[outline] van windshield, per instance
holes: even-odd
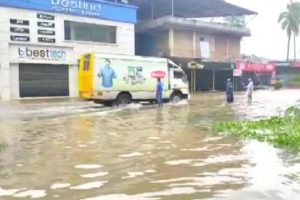
[[[174,71],[174,79],[181,79],[182,81],[186,83],[187,82],[187,78],[185,73],[182,71]]]

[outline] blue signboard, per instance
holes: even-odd
[[[136,23],[137,19],[137,8],[133,6],[112,3],[99,0],[0,0],[0,6],[20,8],[25,9],[38,10],[43,11],[60,13],[79,16],[83,16],[116,21],[131,23]]]

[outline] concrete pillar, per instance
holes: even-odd
[[[170,28],[169,31],[169,45],[170,55],[171,57],[174,56],[174,32],[173,28]]]
[[[154,20],[154,4],[153,0],[151,0],[151,19]]]
[[[197,44],[198,46],[197,42],[196,33],[194,30],[193,35],[193,57],[196,58],[197,56]]]
[[[174,0],[171,0],[171,3],[172,15],[174,18]]]
[[[213,69],[213,91],[215,91],[215,69]]]
[[[72,97],[77,97],[79,96],[78,85],[78,65],[70,65],[69,68],[69,96]]]
[[[226,57],[228,60],[229,56],[229,39],[227,37],[227,41],[226,39],[227,43],[227,44],[226,47],[227,45],[226,52]]]

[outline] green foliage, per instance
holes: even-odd
[[[225,17],[225,22],[229,25],[233,27],[245,28],[246,26],[246,21],[244,16],[228,16],[230,17]]]
[[[224,122],[215,124],[213,128],[214,132],[221,134],[227,134],[240,136],[244,138],[255,139],[262,142],[267,142],[274,145],[275,147],[284,148],[300,151],[300,122],[299,124],[300,117],[300,109],[295,107],[290,107],[286,112],[284,117],[271,117],[273,118],[257,121],[253,121],[231,122]]]
[[[281,28],[286,31],[286,32],[288,36],[288,41],[287,56],[287,60],[289,60],[289,48],[292,33],[295,37],[299,35],[300,16],[300,3],[298,2],[292,2],[288,5],[287,6],[286,11],[282,12],[279,17],[278,20],[279,23],[281,23]],[[295,51],[296,50],[296,46],[294,46]]]
[[[295,117],[300,118],[300,109],[296,107],[293,106],[293,107],[288,108],[285,112],[285,117]]]
[[[277,90],[281,89],[283,86],[283,82],[280,80],[276,80],[275,85],[274,83],[274,88]]]

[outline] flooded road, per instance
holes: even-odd
[[[300,154],[277,149],[264,143],[244,140],[238,137],[214,135],[211,131],[212,124],[218,121],[241,119],[259,119],[274,115],[281,115],[286,107],[300,103],[300,91],[293,90],[275,91],[259,91],[254,94],[254,103],[248,105],[244,94],[239,94],[237,102],[232,105],[225,105],[223,93],[213,93],[194,95],[189,104],[167,105],[161,109],[152,106],[132,105],[122,109],[102,108],[91,103],[67,100],[53,101],[40,101],[4,102],[0,104],[0,140],[6,144],[0,146],[0,199],[50,199],[75,200],[79,199],[92,200],[170,200],[228,199],[232,200],[263,199],[277,200],[286,199],[300,199]]]

